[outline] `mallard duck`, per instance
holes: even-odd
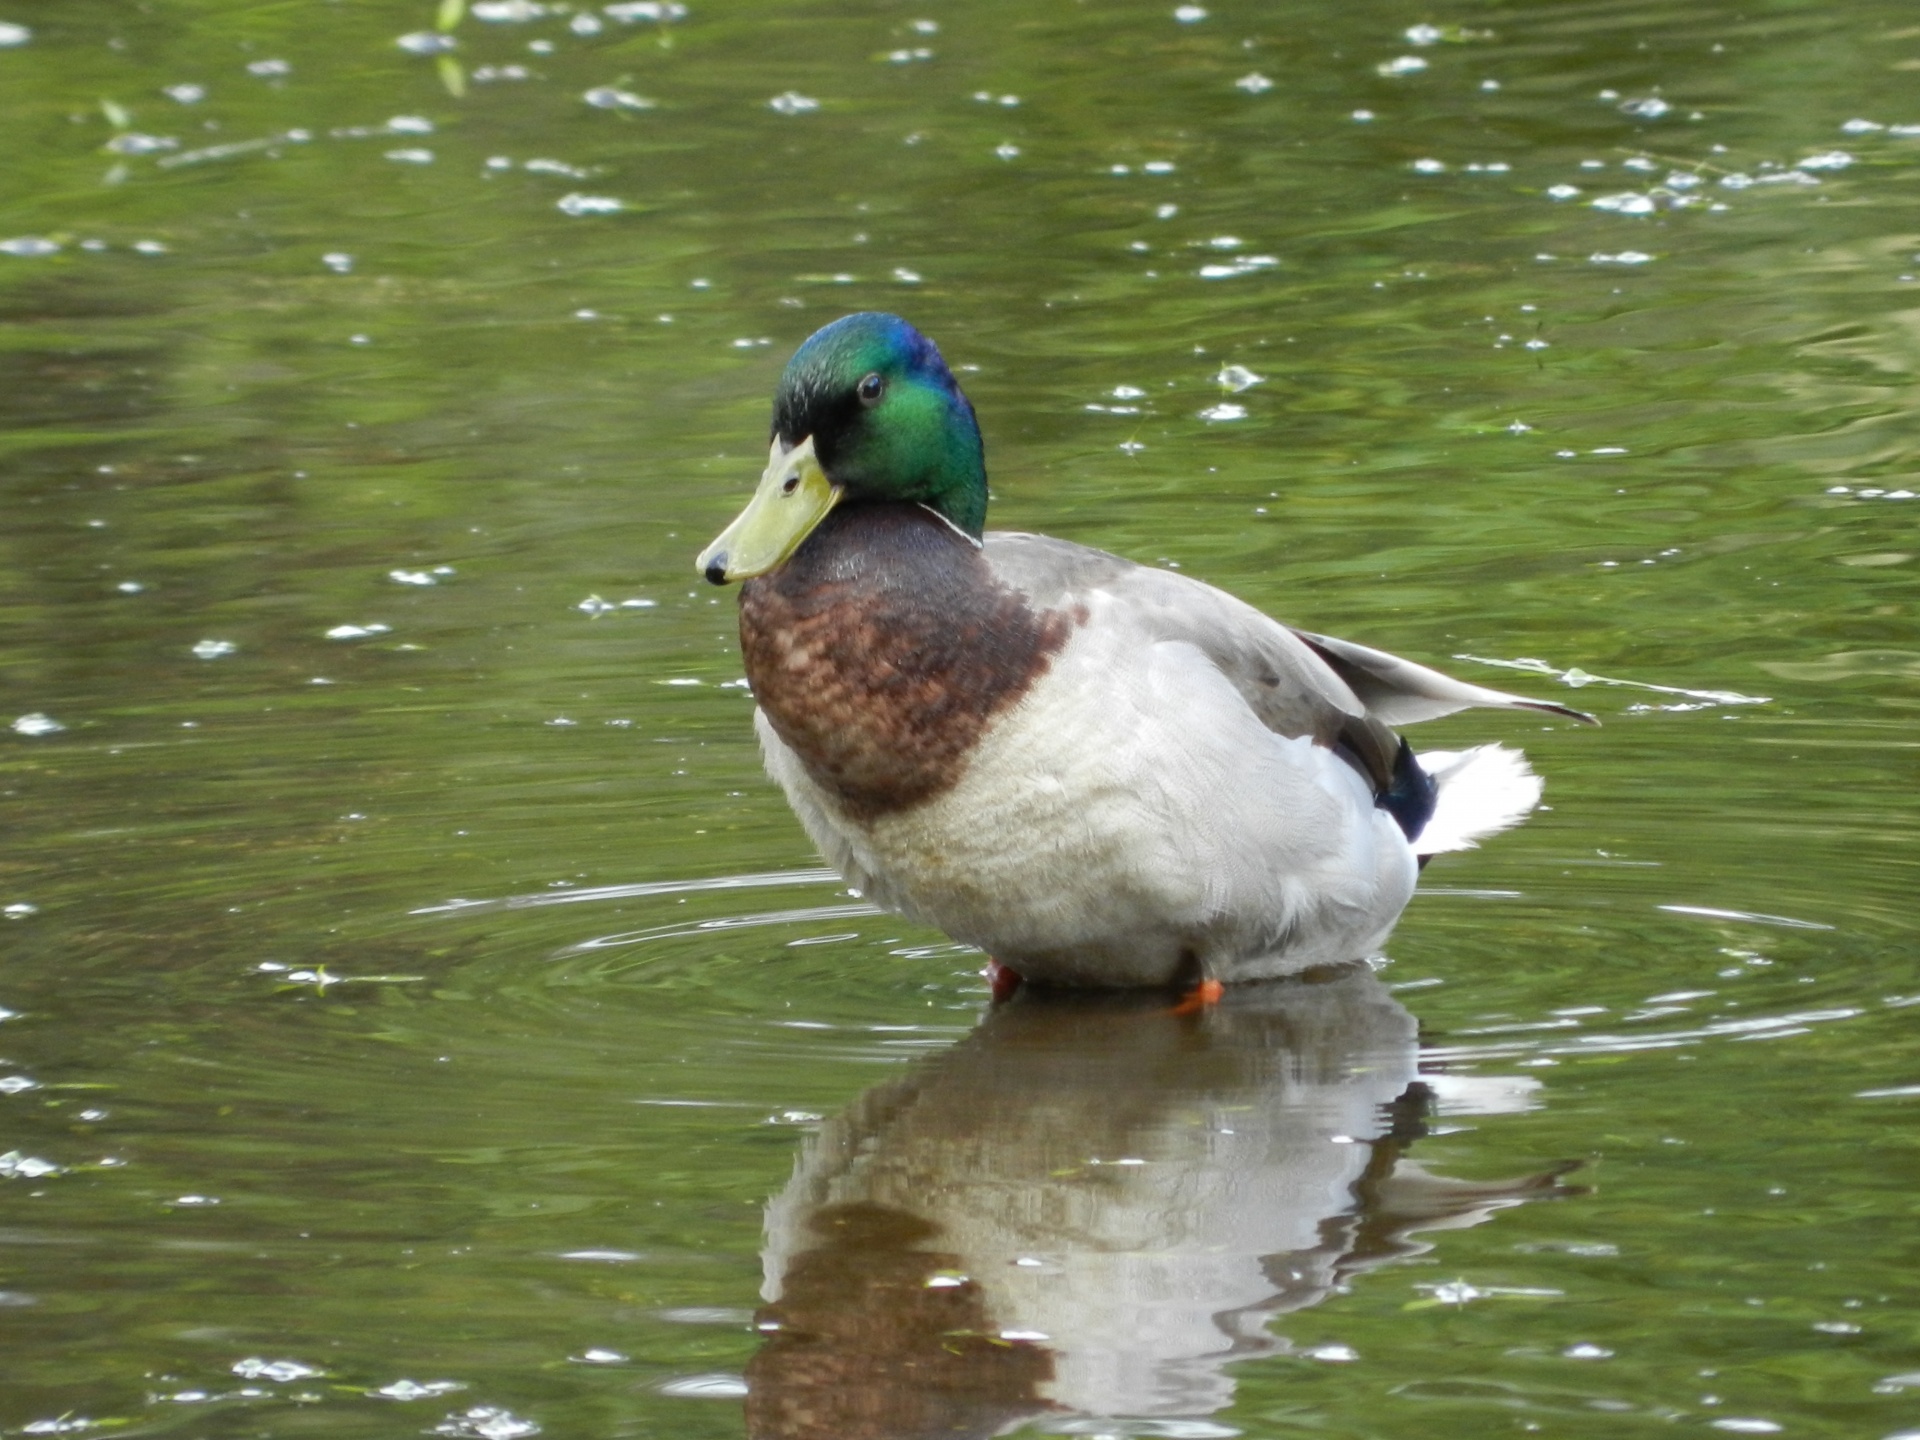
[[[1055,538],[983,530],[989,493],[976,413],[933,343],[897,315],[859,312],[826,325],[798,347],[777,386],[768,463],[748,507],[698,558],[698,570],[717,586],[741,580],[739,634],[766,763],[811,838],[848,883],[876,903],[985,950],[996,982],[1105,987],[1184,985],[1196,992],[1374,954],[1408,902],[1426,856],[1462,849],[1517,823],[1536,805],[1542,785],[1518,752],[1496,745],[1418,756],[1393,728],[1482,705],[1591,719],[1566,707],[1469,684],[1379,650],[1289,628],[1208,584]]]

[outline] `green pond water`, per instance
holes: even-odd
[[[1342,1436],[1920,1435],[1919,768],[1920,15],[1907,0],[1485,1],[692,0],[679,4],[0,0],[0,1062],[0,1434],[523,1437]],[[1422,728],[1425,745],[1506,738],[1546,775],[1548,808],[1482,850],[1436,861],[1378,967],[1247,989],[1193,1019],[1148,1000],[1025,997],[990,1012],[978,954],[871,909],[824,870],[758,763],[728,594],[698,583],[691,562],[752,488],[779,366],[815,326],[859,307],[899,310],[939,341],[982,414],[1000,527],[1040,529],[1197,575],[1291,621],[1596,711],[1603,729],[1481,711]]]

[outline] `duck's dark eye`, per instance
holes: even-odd
[[[800,477],[797,473],[787,477],[780,488],[783,495],[790,495],[796,490],[800,482]]]
[[[871,406],[878,403],[885,391],[885,382],[882,376],[877,373],[869,373],[859,383],[857,390],[858,397],[864,405]]]

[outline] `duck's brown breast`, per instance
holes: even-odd
[[[855,505],[834,511],[781,569],[742,586],[740,617],[743,658],[756,697],[776,732],[853,819],[868,820],[924,802],[957,784],[977,743],[993,722],[1031,689],[1069,638],[1075,622],[1065,612],[1034,609],[1020,593],[996,581],[982,552],[921,506]]]

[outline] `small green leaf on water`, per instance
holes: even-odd
[[[461,65],[450,56],[442,54],[436,58],[436,67],[443,84],[450,95],[455,98],[464,98],[466,87],[464,71]]]
[[[438,10],[436,25],[441,32],[451,32],[463,20],[465,9],[465,0],[441,0]]]
[[[114,129],[123,131],[130,128],[132,117],[126,109],[110,99],[102,98],[100,102],[100,108],[107,121]]]

